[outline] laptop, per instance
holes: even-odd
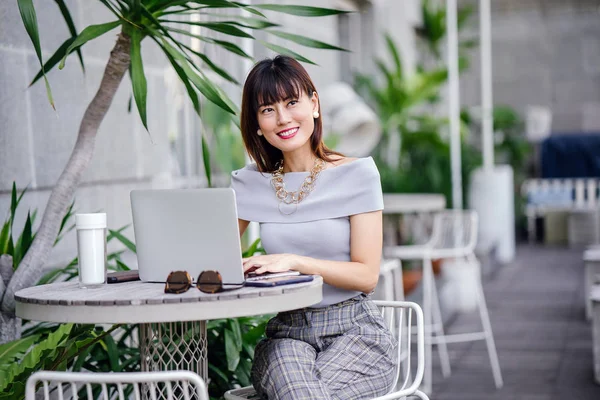
[[[243,269],[235,196],[235,192],[230,188],[212,188],[208,189],[134,190],[130,194],[140,281],[147,282],[165,282],[169,273],[176,270],[187,270],[195,281],[201,272],[207,270],[215,270],[221,273],[224,284],[237,285],[251,281],[266,280],[265,275],[245,280]],[[299,275],[296,271],[272,275]],[[277,280],[278,284],[285,284],[286,280]]]

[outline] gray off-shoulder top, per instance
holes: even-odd
[[[350,225],[349,216],[383,209],[383,199],[379,173],[372,157],[357,159],[348,163],[326,169],[319,174],[312,192],[299,205],[288,205],[280,207],[271,182],[271,174],[258,172],[255,163],[233,172],[231,185],[235,192],[239,219],[260,223],[260,235],[263,247],[268,254],[291,253],[323,260],[350,261]],[[356,296],[359,292],[347,290],[324,284],[323,289],[323,301],[312,307],[324,307]],[[297,191],[310,172],[291,172],[284,175],[285,184],[288,191]]]

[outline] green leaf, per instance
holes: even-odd
[[[254,37],[246,32],[234,26],[230,23],[224,22],[199,22],[185,21],[184,23],[186,24],[199,26],[222,33],[233,36],[245,38],[254,39]],[[160,20],[161,23],[182,23],[182,21]]]
[[[348,51],[348,50],[313,39],[300,35],[293,34],[281,31],[273,30],[266,30],[266,32],[274,35],[294,42],[299,44],[303,46],[321,49],[335,50],[344,51]]]
[[[137,252],[136,247],[136,245],[118,231],[113,230],[109,230],[109,233],[112,235],[123,244],[130,250],[135,253]]]
[[[19,339],[0,345],[0,367],[5,368],[22,357],[22,355],[26,353],[29,348],[39,340],[40,335],[34,335],[20,339]]]
[[[225,343],[225,349],[227,361],[227,367],[229,371],[235,371],[240,360],[240,353],[238,349],[238,346],[235,340],[235,336],[233,332],[229,329],[225,329],[224,333]]]
[[[248,54],[236,44],[226,41],[208,38],[204,38],[200,40],[202,40],[219,46],[223,48],[228,51],[251,60],[254,60],[253,57]]]
[[[39,36],[37,18],[34,6],[32,0],[17,0],[19,9],[24,26],[32,42],[40,65],[43,71],[47,95],[49,101],[53,109],[55,109],[54,103],[50,86],[44,71]]]
[[[110,31],[120,25],[121,25],[121,20],[111,22],[102,24],[95,25],[91,25],[85,28],[70,45],[67,50],[59,65],[59,69],[63,69],[65,64],[66,58],[74,49],[80,47],[89,41],[94,39]]]
[[[74,214],[73,211],[75,202],[73,201],[67,210],[67,212],[63,218],[61,222],[61,223],[57,237],[57,238],[54,244],[55,246],[62,238],[61,233],[62,233],[65,226]],[[67,232],[71,231],[74,227],[74,225],[72,225],[67,231]]]
[[[403,68],[401,59],[398,51],[394,42],[392,38],[389,34],[386,34],[385,37],[386,43],[389,51],[392,56],[398,77],[402,77],[403,72]]]
[[[223,383],[229,383],[230,380],[228,376],[222,371],[217,367],[211,363],[209,363],[208,366],[209,370],[214,372],[220,378],[225,382]]]
[[[204,61],[209,68],[222,77],[228,81],[235,84],[239,84],[239,82],[222,68],[213,63],[211,59],[204,54],[196,51],[186,45],[182,44],[182,46],[192,53],[194,54]]]
[[[293,51],[278,45],[273,44],[261,41],[260,42],[261,44],[271,50],[279,54],[286,55],[294,58],[298,60],[299,61],[305,62],[313,65],[317,65],[317,64],[310,60]]]
[[[64,341],[68,338],[69,334],[73,328],[73,324],[63,324],[54,332],[50,333],[46,339],[33,346],[27,354],[22,358],[20,363],[13,363],[8,368],[0,370],[0,392],[4,391],[14,380],[18,376],[27,371],[33,372],[38,369],[44,359],[48,357],[52,352],[56,350],[60,343]]]
[[[115,342],[111,335],[106,335],[103,340],[106,345],[108,355],[111,368],[111,371],[119,372],[119,353]]]
[[[255,29],[259,30],[267,28],[281,26],[278,24],[269,22],[269,21],[253,18],[236,17],[237,20],[222,20],[217,22],[221,24],[232,25],[240,26],[244,28]],[[165,22],[172,23],[182,24],[200,26],[204,26],[202,22],[185,20],[171,20],[161,19],[160,22],[163,23]],[[214,17],[224,17],[224,15],[216,14],[206,14]]]
[[[67,48],[72,44],[76,37],[71,37],[64,42],[46,62],[43,66],[38,72],[33,79],[29,85],[30,86],[37,82],[40,78],[44,76],[44,71],[48,72],[65,56]]]
[[[32,230],[31,217],[29,211],[28,213],[24,228],[15,245],[13,259],[13,265],[15,270],[18,267],[24,255],[26,254],[33,239],[32,234]]]
[[[226,22],[236,25],[253,29],[263,29],[273,27],[278,27],[282,25],[263,19],[249,17],[235,16],[236,21],[221,21]],[[221,14],[206,14],[210,16],[222,18],[226,16]]]
[[[8,252],[9,239],[10,235],[10,224],[8,221],[3,224],[2,230],[0,232],[0,255],[6,254],[10,254]]]
[[[122,233],[128,226],[129,228],[129,224],[126,225],[116,230],[109,231],[109,233],[107,236],[107,242],[109,242],[117,237],[112,233]]]
[[[261,242],[261,240],[262,239],[258,238],[243,252],[243,257],[249,257],[253,256],[256,252]]]
[[[16,183],[13,180],[13,184],[11,194],[10,214],[11,228],[12,230],[12,223],[14,220],[15,215],[19,202],[17,195]]]
[[[244,359],[240,359],[238,366],[235,371],[236,376],[237,376],[239,381],[242,386],[247,386],[251,385],[250,376],[251,368],[252,364],[248,359],[242,358]]]
[[[64,1],[65,0],[55,0],[64,18],[70,33],[74,39],[77,35],[77,31],[69,10]],[[85,72],[85,68],[83,59],[82,54],[79,48],[76,51],[83,71]],[[50,71],[47,68],[46,71]]]
[[[195,35],[185,30],[174,28],[167,27],[166,30],[173,32],[179,33],[184,35],[198,39],[207,43],[218,45],[228,51],[240,56],[253,60],[253,58],[237,45],[234,43],[226,41],[209,38],[199,35]]]
[[[165,54],[178,75],[180,79],[186,88],[189,97],[193,104],[195,112],[200,116],[200,104],[197,93],[190,83],[186,73],[179,65],[175,59],[167,52],[165,50]]]
[[[266,19],[266,16],[254,8],[248,5],[243,3],[224,0],[181,0],[177,1],[171,0],[159,0],[156,4],[148,6],[153,12],[156,11],[177,6],[185,7],[187,3],[191,2],[206,6],[193,9],[195,8],[188,7],[188,9],[195,11],[207,8],[233,8],[235,7],[259,16]],[[178,11],[174,11],[171,13],[178,13]]]
[[[131,77],[134,96],[140,117],[145,128],[148,130],[147,121],[147,84],[144,72],[141,54],[141,42],[143,37],[141,31],[137,29],[132,29],[131,34],[131,46],[130,50],[131,56]]]
[[[265,4],[257,4],[253,6],[256,8],[264,9],[277,12],[306,17],[317,17],[334,15],[350,13],[347,11],[326,8],[296,5]]]
[[[236,346],[236,350],[241,353],[243,341],[242,336],[241,327],[239,322],[238,319],[233,318],[228,320],[228,324],[230,329],[233,334],[233,338]]]
[[[165,52],[168,52],[173,59],[178,62],[180,66],[183,70],[187,77],[198,89],[206,98],[230,113],[235,114],[234,110],[209,80],[199,74],[196,74],[189,65],[187,60],[183,54],[182,54],[174,48],[163,39],[161,46]]]
[[[210,158],[210,150],[205,138],[206,137],[202,134],[201,136],[202,146],[203,163],[205,170],[205,174],[207,179],[208,187],[212,187],[211,173]]]

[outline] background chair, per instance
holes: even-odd
[[[437,343],[440,356],[442,373],[445,378],[451,373],[446,343],[480,340],[485,340],[489,356],[496,387],[502,387],[503,383],[488,312],[480,279],[476,279],[476,291],[477,303],[483,328],[483,332],[465,333],[450,335],[444,334],[440,305],[432,267],[432,259],[462,259],[481,268],[474,254],[477,237],[478,218],[475,211],[452,210],[438,213],[434,216],[434,220],[431,238],[426,244],[415,246],[395,246],[384,248],[385,257],[403,260],[423,260],[423,309],[425,321],[425,361],[424,388],[425,392],[430,393],[432,388],[432,344]]]
[[[413,302],[383,301],[376,300],[375,304],[379,307],[386,323],[398,341],[398,362],[396,378],[388,394],[372,400],[386,400],[399,399],[413,396],[425,400],[429,399],[426,394],[418,390],[423,377],[424,367],[424,342],[423,313],[419,305]],[[240,400],[259,399],[252,387],[231,390],[225,393],[225,400]],[[416,343],[412,342],[413,330],[416,330]]]
[[[128,400],[132,398],[136,400],[146,399],[157,400],[161,399],[170,400],[209,400],[207,388],[203,380],[195,373],[188,371],[151,372],[129,373],[100,373],[41,371],[32,374],[27,381],[26,392],[26,400],[36,400],[36,391],[40,390],[44,400],[56,399],[60,400],[71,399],[93,399],[97,398],[108,399]]]

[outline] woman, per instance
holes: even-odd
[[[256,163],[232,173],[232,186],[236,193],[240,234],[244,233],[250,221],[260,222],[262,244],[268,254],[244,259],[244,270],[259,273],[293,270],[305,274],[319,275],[324,279],[323,301],[310,308],[281,313],[268,322],[266,338],[256,346],[251,378],[257,393],[264,399],[366,399],[387,393],[395,374],[395,344],[376,307],[368,297],[377,284],[382,246],[382,197],[379,174],[372,158],[351,159],[329,149],[323,143],[319,100],[315,87],[305,69],[291,57],[278,56],[258,62],[249,74],[243,89],[241,120],[242,134],[247,151]]]

